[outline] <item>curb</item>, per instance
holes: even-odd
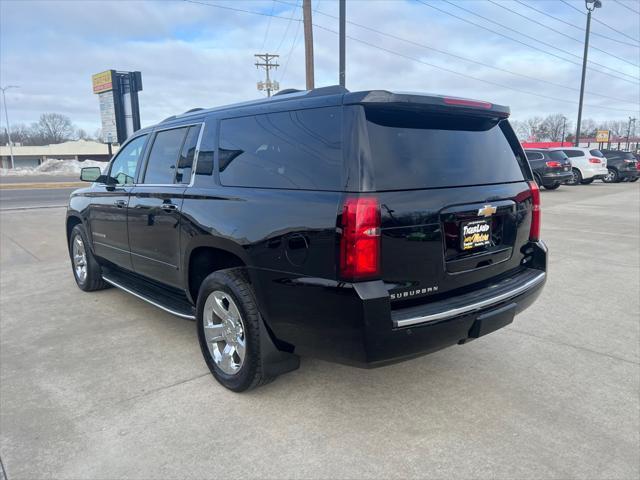
[[[82,186],[87,186],[86,182],[50,182],[44,183],[0,183],[0,190],[9,190],[32,189],[53,189],[74,188],[78,188]]]

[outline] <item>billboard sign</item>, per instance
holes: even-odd
[[[116,143],[121,144],[136,131],[140,129],[140,118],[138,98],[138,91],[142,90],[141,72],[120,72],[113,70],[108,70],[92,76],[92,82],[93,92],[98,95],[100,108],[103,141],[110,143]]]
[[[601,143],[605,143],[609,141],[610,131],[608,130],[597,130],[596,135],[596,142]]]
[[[94,75],[92,77],[93,93],[97,94],[108,91],[113,90],[113,70],[108,70]]]

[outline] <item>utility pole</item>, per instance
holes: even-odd
[[[586,72],[589,40],[591,17],[592,11],[597,8],[601,8],[602,4],[600,0],[585,0],[585,8],[588,10],[585,37],[582,71],[579,104],[577,123],[576,131],[575,146],[578,147],[580,140],[580,133],[582,112],[584,92]]]
[[[259,60],[254,64],[258,68],[263,67],[266,72],[266,81],[259,81],[257,84],[257,88],[260,92],[266,90],[268,98],[271,96],[271,92],[279,90],[279,83],[276,81],[272,81],[270,77],[270,71],[272,68],[277,69],[279,64],[272,61],[280,57],[279,55],[266,53],[264,54],[257,54],[253,55]]]
[[[626,139],[627,146],[627,150],[629,150],[630,144],[630,140],[631,124],[633,123],[635,127],[635,124],[636,118],[629,117],[628,128]]]
[[[305,53],[305,63],[306,85],[306,89],[310,90],[314,89],[314,63],[313,40],[312,13],[311,8],[311,0],[303,0],[303,21],[304,31]]]
[[[345,57],[346,43],[346,0],[339,0],[339,85],[345,88],[346,80],[346,61]]]
[[[13,153],[12,142],[10,134],[10,127],[8,115],[8,110],[6,100],[5,91],[12,88],[19,88],[19,86],[14,85],[10,85],[5,87],[0,87],[0,89],[2,92],[3,101],[5,109],[6,127],[10,153],[10,168],[13,169],[15,165],[14,164],[14,157]]]
[[[563,120],[562,137],[562,145],[560,146],[564,146],[565,134],[566,118],[563,114]]]

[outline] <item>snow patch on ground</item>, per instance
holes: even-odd
[[[42,175],[61,176],[68,176],[79,175],[81,168],[97,166],[102,169],[108,164],[105,162],[101,162],[89,160],[82,161],[54,159],[47,159],[40,165],[36,167],[27,167],[11,169],[0,168],[0,176],[38,176]]]

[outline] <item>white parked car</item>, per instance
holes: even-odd
[[[569,157],[572,167],[573,178],[566,183],[575,185],[580,184],[589,184],[597,179],[601,179],[608,175],[607,160],[600,150],[587,148],[575,147],[556,147],[548,150],[561,150]]]

